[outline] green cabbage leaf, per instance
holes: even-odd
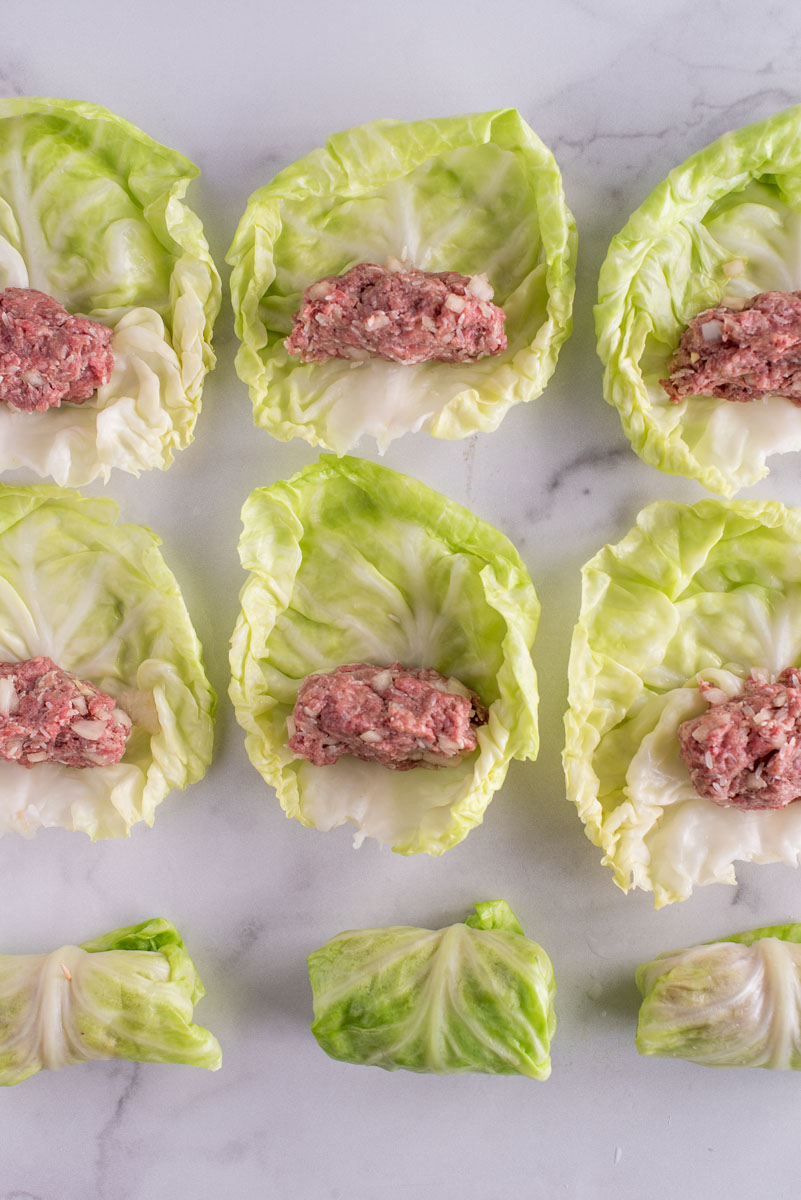
[[[421,483],[369,462],[325,456],[287,481],[254,491],[244,506],[240,558],[250,576],[241,593],[241,610],[232,639],[230,693],[252,763],[275,789],[287,814],[324,831],[350,820],[360,828],[357,840],[369,835],[401,852],[441,854],[478,825],[512,758],[533,759],[537,752],[537,683],[530,652],[540,612],[534,589],[521,557],[504,535]],[[397,661],[408,667],[432,667],[472,688],[489,710],[489,723],[477,729],[478,752],[445,769],[397,771],[349,757],[319,768],[289,751],[287,726],[301,682],[307,676],[360,660],[380,666]]]
[[[0,1087],[18,1084],[42,1069],[54,1069],[91,1060],[121,1058],[147,1062],[187,1064],[217,1070],[221,1065],[221,1048],[210,1031],[192,1023],[193,1006],[204,995],[204,987],[176,929],[167,920],[157,919],[120,929],[82,945],[65,945],[45,955],[0,955]]]
[[[328,1056],[351,1063],[431,1073],[477,1072],[495,1074],[520,1074],[543,1081],[551,1074],[550,1044],[556,1028],[554,972],[549,957],[539,945],[524,936],[517,919],[503,900],[475,904],[475,915],[438,931],[403,926],[343,932],[307,957],[314,1002],[313,1034]]]
[[[589,838],[604,850],[604,859],[623,891],[633,886],[654,892],[657,907],[689,896],[694,886],[716,882],[735,883],[735,861],[798,863],[801,852],[801,803],[763,812],[722,806],[696,794],[678,746],[677,726],[708,708],[697,686],[702,678],[732,696],[740,693],[752,669],[774,676],[801,661],[801,513],[776,503],[706,501],[690,506],[661,502],[644,509],[629,535],[619,545],[606,547],[584,567],[581,614],[573,636],[569,670],[570,685],[564,758],[569,798],[575,802]]]
[[[552,155],[514,109],[410,123],[385,120],[341,132],[251,195],[228,256],[236,330],[242,344],[235,363],[241,379],[249,386],[255,422],[283,441],[298,436],[341,455],[367,436],[375,439],[381,449],[406,432],[423,429],[440,438],[455,439],[496,428],[511,405],[538,397],[555,368],[559,348],[570,332],[576,255],[575,224],[565,204],[560,173]],[[424,363],[412,366],[374,359],[357,366],[344,359],[306,365],[283,348],[305,288],[323,276],[342,273],[364,260],[382,265],[389,255],[426,271],[486,272],[505,313],[508,350],[471,364]]]
[[[607,401],[618,409],[626,434],[639,456],[665,472],[695,478],[712,492],[727,496],[767,475],[766,458],[771,454],[801,449],[801,409],[787,398],[771,397],[743,404],[711,397],[687,397],[673,404],[660,385],[684,329],[699,312],[722,303],[733,306],[763,291],[801,290],[801,106],[723,136],[679,165],[650,195],[613,240],[600,274],[596,324],[599,354],[605,366],[604,388]]]
[[[75,492],[50,486],[26,487],[0,486],[0,661],[19,661],[42,655],[113,696],[134,722],[124,756],[117,764],[82,769],[44,761],[29,769],[15,762],[0,762],[0,833],[15,832],[30,836],[40,827],[59,826],[100,838],[126,836],[137,821],[153,822],[155,808],[172,788],[181,788],[201,777],[211,757],[215,698],[204,673],[200,647],[177,584],[160,555],[158,538],[145,528],[117,523],[118,507],[112,500],[83,498]]]
[[[0,471],[24,466],[63,485],[80,486],[117,468],[135,474],[150,468],[168,468],[176,451],[192,441],[204,375],[214,365],[210,336],[220,302],[220,283],[198,218],[182,201],[188,185],[199,171],[191,162],[105,109],[88,103],[36,98],[0,99],[0,287],[36,288],[52,296],[71,312],[102,322],[113,330],[114,367],[110,380],[82,405],[66,403],[45,412],[24,413],[0,404]]]
[[[788,924],[758,929],[707,944],[663,954],[637,969],[637,984],[643,997],[636,1036],[637,1049],[641,1054],[683,1058],[707,1066],[744,1066],[801,1070],[801,924]]]

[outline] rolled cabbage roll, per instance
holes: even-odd
[[[123,1058],[144,1062],[179,1063],[217,1069],[221,1066],[221,1050],[212,1033],[192,1022],[193,1008],[205,990],[177,930],[167,920],[155,919],[120,929],[81,945],[65,945],[47,954],[0,955],[0,1085],[7,1086],[22,1082],[39,1071],[100,1059]]]
[[[759,928],[714,942],[662,954],[637,969],[636,980],[643,997],[635,1044],[640,1054],[682,1058],[707,1066],[743,1066],[801,1070],[801,923]]]

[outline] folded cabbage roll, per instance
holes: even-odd
[[[543,1081],[551,1074],[550,1043],[556,1028],[554,975],[550,958],[539,945],[527,938],[505,900],[476,903],[474,916],[438,931],[403,926],[342,932],[308,957],[315,1016],[312,1032],[329,1057],[357,1064],[432,1073],[477,1072],[495,1074],[520,1074]]]

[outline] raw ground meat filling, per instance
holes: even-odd
[[[670,378],[659,381],[673,402],[688,396],[712,396],[743,403],[768,395],[784,396],[801,405],[801,293],[764,292],[754,296],[739,311],[723,306],[706,310],[694,318],[681,337],[679,348],[670,365]]]
[[[288,353],[299,356],[303,362],[322,362],[336,357],[360,361],[373,356],[403,364],[414,364],[426,361],[465,362],[502,352],[507,346],[503,310],[490,302],[494,291],[484,275],[466,276],[454,272],[428,273],[413,269],[393,269],[363,262],[341,276],[325,277],[306,289],[292,332],[285,343]]]
[[[73,316],[52,297],[33,289],[8,288],[0,293],[0,399],[13,408],[24,412],[45,411],[66,401],[79,405],[92,396],[100,385],[109,381],[113,367],[113,356],[109,346],[113,330],[99,322]]]
[[[454,765],[477,748],[475,726],[487,723],[488,714],[476,695],[458,681],[443,676],[431,669],[406,669],[396,662],[387,668],[360,663],[338,667],[332,673],[309,676],[302,682],[290,723],[289,749],[318,766],[330,765],[346,754],[396,770]]]
[[[30,767],[41,762],[58,762],[71,767],[84,768],[109,765],[118,762],[123,756],[131,725],[130,717],[116,706],[116,701],[89,682],[80,680],[45,657],[37,657],[26,661],[0,663],[0,759]]]
[[[801,797],[801,670],[787,667],[772,684],[752,673],[746,681],[744,691],[732,700],[708,683],[701,682],[700,690],[711,702],[707,711],[679,726],[678,734],[681,751],[697,793],[724,806],[735,806],[746,809],[780,809]]]

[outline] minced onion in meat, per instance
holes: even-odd
[[[0,679],[0,715],[7,717],[12,714],[18,712],[18,699],[12,677],[4,677]]]
[[[722,325],[720,321],[715,320],[711,320],[704,323],[701,327],[702,336],[705,342],[712,343],[718,342],[722,340]]]
[[[372,689],[379,695],[383,695],[391,685],[392,681],[392,673],[388,669],[372,677],[371,684]]]
[[[81,720],[72,722],[71,729],[81,737],[85,739],[94,741],[98,740],[103,736],[107,723],[106,721],[98,720]]]
[[[315,300],[325,298],[331,288],[331,281],[323,279],[319,281],[311,286],[307,292],[308,298]]]
[[[465,286],[465,290],[481,301],[487,301],[492,300],[494,293],[494,289],[489,282],[486,273],[481,273],[470,277],[469,281]]]

